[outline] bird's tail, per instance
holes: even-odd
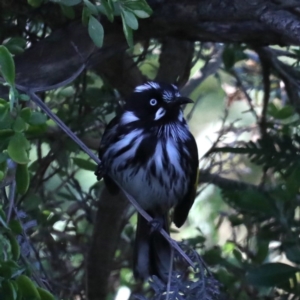
[[[158,230],[153,229],[149,223],[142,216],[138,214],[138,218],[135,242],[134,251],[134,274],[135,278],[145,280],[150,276],[155,275],[165,282],[167,282],[170,268],[171,260],[171,248],[167,240],[162,236]],[[169,228],[167,215],[153,216],[155,221],[159,222],[164,230],[169,233]]]

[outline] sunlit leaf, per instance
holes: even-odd
[[[25,275],[20,275],[16,280],[16,281],[21,292],[23,296],[24,297],[32,299],[40,300],[41,298],[41,297],[35,285],[30,278]]]
[[[28,107],[26,107],[22,109],[20,113],[20,117],[23,118],[24,121],[28,122],[30,119],[32,112],[30,108]]]
[[[29,162],[28,154],[28,150],[30,146],[28,141],[22,133],[15,133],[15,135],[10,139],[7,150],[10,157],[12,159],[16,162],[20,164],[25,164]]]
[[[26,124],[23,118],[22,118],[18,116],[15,120],[13,124],[13,130],[16,132],[24,132],[22,131],[26,130]]]

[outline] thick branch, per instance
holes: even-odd
[[[191,65],[192,60],[194,51],[194,45],[192,42],[184,41],[179,41],[173,38],[167,38],[169,37],[163,39],[162,44],[162,50],[159,60],[160,66],[156,78],[157,81],[160,81],[172,83],[176,83],[180,86],[184,85],[188,81],[190,73]]]
[[[87,261],[87,292],[89,300],[102,300],[106,299],[110,273],[112,268],[115,254],[118,244],[122,227],[124,223],[124,217],[130,204],[122,193],[120,193],[116,196],[112,196],[105,187],[98,203],[97,213],[91,247],[89,253],[89,257]]]
[[[154,11],[152,18],[140,20],[139,30],[134,33],[135,41],[143,41],[152,38],[161,38],[172,37],[176,39],[194,41],[233,42],[251,43],[257,45],[277,44],[286,45],[294,44],[300,46],[300,17],[298,13],[280,3],[276,4],[271,0],[264,0],[260,1],[254,0],[243,1],[237,0],[204,0],[200,1],[188,0],[183,1],[179,0],[168,1],[150,0],[149,3]],[[53,32],[50,37],[37,43],[22,54],[16,57],[17,83],[30,88],[46,89],[69,78],[81,68],[88,59],[88,65],[92,67],[117,53],[123,52],[126,48],[121,22],[118,18],[112,24],[103,19],[101,21],[105,28],[105,39],[103,49],[96,48],[88,35],[87,29],[79,22],[72,23],[66,28]]]

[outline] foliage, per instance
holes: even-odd
[[[124,33],[129,46],[133,48],[133,30],[138,30],[138,18],[148,18],[151,14],[153,12],[145,0],[119,0],[115,1],[111,0],[104,0],[92,2],[88,0],[60,0],[62,1],[52,0],[54,2],[59,2],[61,7],[62,13],[69,18],[74,18],[75,14],[73,7],[79,4],[83,4],[82,13],[82,21],[84,24],[88,24],[88,31],[91,38],[97,47],[103,47],[104,30],[103,27],[97,18],[101,14],[105,15],[113,23],[115,16],[121,15]],[[38,6],[42,4],[43,1],[38,1]],[[30,4],[33,6],[37,6],[35,2]]]
[[[131,269],[131,257],[135,220],[132,210],[124,211],[112,269],[108,278],[107,299],[112,299],[125,288],[142,299],[165,299],[165,290],[170,289],[169,299],[300,299],[299,269],[300,265],[299,223],[300,155],[299,110],[299,47],[282,48],[276,47],[255,47],[245,44],[216,44],[205,42],[192,43],[191,59],[188,63],[189,80],[182,93],[193,98],[196,102],[186,115],[197,140],[201,154],[198,196],[187,225],[176,234],[179,240],[185,237],[183,248],[196,265],[196,269],[187,273],[183,262],[177,257],[171,281],[168,286],[152,277],[149,284],[134,282]],[[151,79],[161,74],[161,68],[171,65],[163,61],[165,45],[163,40],[149,40],[140,44],[133,39],[133,31],[138,29],[141,18],[148,18],[153,12],[145,0],[104,0],[100,1],[78,0],[62,0],[58,1],[28,0],[27,3],[1,3],[0,60],[1,83],[0,96],[0,169],[1,206],[0,213],[0,299],[85,299],[87,295],[85,281],[89,249],[93,243],[93,229],[97,223],[97,208],[103,181],[97,182],[94,173],[97,164],[61,131],[57,121],[53,121],[33,100],[30,93],[19,86],[18,62],[32,49],[54,32],[75,20],[83,23],[87,32],[97,47],[102,47],[107,33],[103,20],[120,24],[131,49],[124,57],[131,59],[124,74],[119,73],[113,78],[120,77],[122,84],[132,87],[126,80],[132,76],[132,70]],[[83,71],[73,82],[38,95],[46,107],[58,116],[93,152],[97,151],[101,135],[107,123],[118,110],[124,93],[121,86],[118,91],[108,73],[100,72],[95,68]],[[177,62],[185,59],[172,58],[172,68],[167,70],[172,78],[181,78],[172,74]],[[39,70],[33,66],[24,77]],[[118,59],[116,64],[108,65],[108,70],[121,64]],[[99,257],[92,257],[95,264]],[[112,241],[103,241],[105,246]],[[211,137],[209,144],[205,136]]]

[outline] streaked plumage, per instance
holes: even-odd
[[[106,184],[112,193],[119,190],[113,181],[118,182],[140,205],[144,209],[168,231],[168,212],[174,206],[173,222],[179,227],[183,224],[193,203],[195,195],[195,184],[198,167],[198,155],[196,143],[187,126],[180,105],[191,101],[181,97],[175,85],[164,84],[153,82],[148,82],[136,88],[125,104],[124,111],[110,122],[103,136],[99,152],[99,156],[102,161]],[[152,232],[151,226],[139,215],[138,222],[135,249],[135,265],[134,270],[136,277],[144,279],[153,274],[158,275],[161,279],[166,280],[170,262],[170,246],[158,232]]]

